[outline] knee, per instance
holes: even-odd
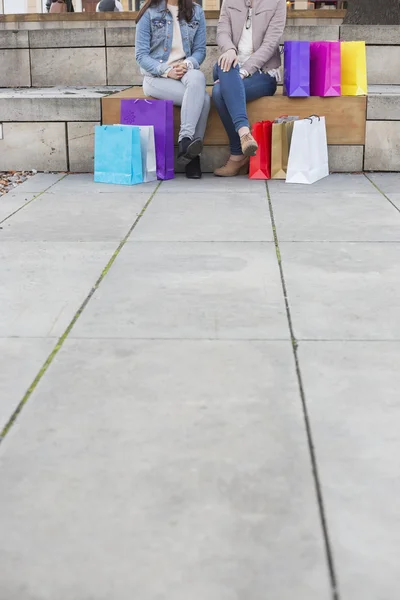
[[[204,73],[199,70],[195,69],[192,69],[187,72],[187,85],[205,88],[206,86],[206,82]]]

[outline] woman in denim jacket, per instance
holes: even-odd
[[[196,179],[201,177],[200,155],[210,107],[210,99],[205,89],[206,85],[205,76],[199,69],[206,56],[206,24],[203,9],[191,0],[148,0],[139,13],[137,20],[136,35],[136,59],[144,76],[143,89],[145,94],[156,99],[172,100],[174,104],[181,107],[181,124],[179,138],[178,162],[186,165],[186,177]]]

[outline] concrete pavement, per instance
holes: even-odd
[[[400,543],[399,472],[400,438],[400,174],[334,175],[312,186],[287,186],[282,182],[256,182],[241,178],[228,181],[206,177],[200,182],[174,181],[128,188],[94,184],[90,175],[36,175],[0,200],[0,492],[0,600],[396,600]]]

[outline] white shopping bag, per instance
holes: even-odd
[[[313,116],[303,120],[294,121],[293,131],[289,155],[287,172],[286,183],[311,184],[329,175],[328,152],[325,117]]]
[[[155,181],[157,180],[156,155],[155,146],[154,126],[143,126],[117,125],[121,127],[135,127],[139,129],[140,133],[141,152],[142,158],[143,182],[145,183]]]
[[[143,177],[144,182],[157,181],[156,164],[155,139],[153,126],[140,126],[141,151],[142,153]]]

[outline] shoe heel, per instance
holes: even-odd
[[[248,163],[244,165],[239,169],[238,175],[245,176],[247,176],[249,173],[249,165]]]

